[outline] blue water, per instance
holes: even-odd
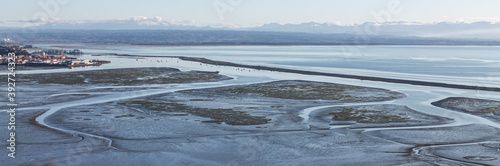
[[[182,47],[160,46],[101,45],[91,45],[75,44],[63,46],[73,46],[89,54],[111,53],[160,56],[183,56],[202,57],[211,59],[245,64],[260,65],[338,73],[378,76],[396,78],[405,78],[453,81],[457,83],[461,81],[478,84],[493,84],[500,83],[500,47],[494,46],[188,46]],[[37,45],[41,47],[62,46],[57,44]]]

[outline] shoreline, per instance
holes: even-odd
[[[20,64],[16,64],[16,66],[22,66],[39,67],[56,67],[69,68],[76,67],[93,66],[99,66],[104,64],[111,63],[110,61],[99,60],[95,60],[94,59],[95,63],[89,64],[76,64],[70,65],[72,64],[57,64],[39,63],[30,63]],[[5,63],[0,63],[0,65],[8,66],[7,65],[9,64]]]
[[[473,86],[467,85],[452,84],[423,81],[408,80],[402,79],[385,78],[381,77],[365,76],[354,75],[342,74],[329,73],[312,71],[299,70],[293,69],[288,69],[273,67],[260,66],[250,65],[246,65],[228,62],[220,61],[216,61],[204,58],[188,57],[181,57],[178,59],[189,61],[199,62],[208,64],[217,65],[237,67],[247,68],[259,70],[275,71],[282,72],[299,74],[312,75],[324,76],[344,78],[353,79],[363,80],[384,82],[391,83],[405,84],[426,86],[448,88],[461,89],[472,90],[476,90],[493,91],[500,92],[500,88],[496,87]]]
[[[421,81],[401,79],[379,77],[369,76],[364,76],[344,74],[332,73],[328,73],[322,72],[301,70],[280,68],[276,67],[271,67],[255,65],[247,65],[229,62],[212,60],[205,58],[192,57],[180,56],[145,56],[141,55],[119,54],[115,54],[112,53],[108,54],[104,54],[92,55],[95,56],[126,56],[133,57],[131,56],[144,57],[157,57],[178,58],[182,60],[214,65],[226,66],[246,68],[258,70],[274,71],[281,72],[299,74],[321,76],[335,77],[342,78],[362,80],[401,84],[416,85],[433,87],[450,88],[457,89],[474,90],[478,90],[500,92],[500,87],[495,87],[477,86],[454,84],[442,83],[425,81]]]
[[[261,151],[273,151],[271,155],[279,157],[288,152],[282,153],[271,150],[282,147],[279,142],[294,142],[290,147],[290,152],[303,152],[310,155],[305,157],[313,159],[325,158],[332,154],[336,154],[335,148],[313,146],[315,151],[323,151],[323,154],[309,153],[311,147],[306,145],[314,143],[321,145],[341,144],[341,148],[349,148],[349,150],[338,154],[369,154],[373,156],[388,155],[380,157],[392,162],[394,157],[402,154],[421,157],[423,161],[427,161],[426,156],[435,153],[427,149],[433,147],[412,145],[421,142],[410,137],[403,137],[409,142],[399,143],[393,137],[408,134],[409,130],[435,135],[434,130],[446,138],[453,138],[454,135],[447,134],[447,130],[455,130],[459,133],[463,131],[475,131],[474,135],[480,136],[457,140],[451,139],[443,141],[430,139],[425,141],[438,147],[446,146],[467,141],[475,143],[492,134],[492,129],[484,131],[480,130],[471,130],[455,123],[445,126],[417,126],[400,128],[394,127],[359,128],[355,129],[345,126],[330,126],[330,130],[326,128],[300,128],[305,127],[298,117],[302,117],[297,101],[277,102],[283,100],[250,100],[258,96],[250,95],[247,101],[234,96],[218,95],[227,97],[212,96],[214,91],[200,90],[208,88],[213,90],[234,85],[247,85],[257,80],[250,79],[243,82],[234,82],[206,84],[194,84],[200,86],[173,86],[162,89],[153,89],[123,92],[114,91],[108,95],[34,107],[23,108],[21,111],[37,108],[55,108],[57,112],[48,111],[36,116],[35,123],[44,123],[51,127],[41,126],[68,134],[75,134],[84,140],[76,143],[55,147],[63,150],[75,147],[90,147],[89,150],[105,149],[104,153],[95,153],[86,149],[76,151],[83,153],[94,153],[90,155],[77,155],[70,153],[57,156],[53,155],[48,157],[59,157],[54,162],[61,163],[66,159],[72,157],[80,157],[86,163],[98,162],[101,158],[96,159],[99,155],[102,159],[111,157],[125,161],[136,161],[131,156],[136,152],[147,155],[157,152],[169,151],[171,146],[183,146],[187,151],[174,151],[174,155],[187,155],[195,157],[226,152],[236,154],[235,158],[242,155],[239,149],[257,147],[269,147]],[[174,116],[170,114],[153,115],[130,108],[116,107],[107,103],[122,100],[137,100],[137,98],[175,101],[180,103],[184,101],[206,108],[215,107],[205,103],[216,103],[221,101],[222,106],[241,107],[255,116],[270,115],[275,115],[283,120],[256,127],[252,126],[225,126],[203,122],[203,118],[184,117]],[[420,101],[419,94],[409,93],[410,98],[402,98],[387,103],[407,105],[404,101]],[[418,106],[423,105],[427,107],[415,107],[415,109],[438,113],[440,109],[421,102],[411,102]],[[142,133],[149,133],[144,128],[154,131],[158,129],[165,131],[161,134],[142,137]],[[247,135],[261,136],[266,133],[275,142],[267,141],[266,137],[260,140],[255,140]],[[441,98],[441,94],[418,92],[427,94],[425,99]],[[380,135],[375,135],[369,131],[395,131],[399,132]],[[74,114],[59,123],[51,118]],[[450,111],[440,115],[461,117],[462,113],[454,113]],[[199,148],[199,142],[209,142],[210,146]],[[217,158],[209,160],[222,163],[227,160]],[[307,75],[296,75],[300,79],[307,79],[311,77]],[[230,67],[221,67],[222,72],[235,69]],[[141,132],[129,135],[130,128]],[[95,123],[104,126],[110,126],[94,129]],[[34,149],[37,154],[43,152],[44,148]],[[34,85],[35,90],[49,87]],[[275,107],[281,105],[294,105],[298,107]],[[313,103],[312,101],[311,106],[326,104],[330,103]],[[182,61],[180,65],[189,65],[189,61]],[[365,151],[359,151],[367,146],[373,148]],[[453,162],[463,163],[465,159],[458,159]],[[184,100],[176,100],[171,96],[178,96]],[[72,124],[78,128],[58,124]],[[78,120],[69,120],[69,118],[82,117]],[[221,99],[218,101],[209,101],[210,98]],[[262,114],[257,110],[265,110],[267,114]],[[117,132],[112,134],[107,134],[108,130]],[[132,152],[130,153],[115,153],[118,151]],[[177,92],[169,96],[163,94]],[[297,110],[288,115],[289,110]],[[270,75],[280,75],[280,73],[271,73]],[[114,112],[111,115],[102,112]],[[176,123],[189,125],[171,125]],[[168,62],[175,63],[174,58]],[[485,126],[478,126],[474,129],[478,129]],[[240,131],[248,131],[242,135]],[[183,117],[190,118],[187,122]],[[399,160],[408,159],[404,156]],[[191,63],[197,66],[202,66],[196,63]],[[212,69],[207,66],[202,69]],[[331,143],[332,138],[337,141]],[[259,73],[268,73],[266,70]],[[121,126],[114,129],[112,126]],[[395,152],[390,154],[384,151]],[[197,134],[184,134],[192,132]],[[327,77],[321,78],[331,80]],[[198,93],[203,91],[208,93]],[[364,159],[368,161],[374,159]],[[254,74],[258,76],[263,74]],[[360,103],[351,103],[356,105]]]

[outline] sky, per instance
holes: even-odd
[[[330,23],[344,25],[361,24],[365,22],[377,22],[398,21],[428,23],[443,22],[474,22],[479,21],[500,22],[500,2],[496,0],[360,0],[238,0],[148,0],[134,1],[112,0],[0,0],[0,27],[8,27],[29,26],[28,21],[40,23],[50,21],[101,21],[137,18],[152,18],[182,22],[199,26],[216,25],[223,25],[240,27],[259,26],[267,23],[294,24],[309,22]]]

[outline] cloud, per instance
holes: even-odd
[[[500,17],[468,17],[464,18],[464,20],[471,21],[471,22],[484,21],[495,23],[496,23],[500,22]]]
[[[47,18],[49,19],[41,17],[40,18],[31,20],[18,20],[13,22],[28,23],[38,24],[47,23],[52,23],[61,22],[61,19],[57,18]]]
[[[37,19],[29,20],[20,20],[14,21],[12,22],[27,23],[35,24],[37,25],[50,23],[55,24],[72,24],[76,25],[80,24],[107,23],[114,23],[118,24],[131,23],[141,25],[166,25],[164,26],[173,25],[193,25],[193,26],[197,23],[193,20],[168,20],[158,16],[154,17],[150,17],[150,18],[142,16],[133,16],[135,17],[103,20],[62,20],[58,18],[44,18],[42,17]]]
[[[443,18],[445,22],[465,22],[469,23],[480,22],[487,22],[496,23],[500,23],[500,17],[468,17],[454,16],[450,16],[444,15],[440,17]]]
[[[204,27],[208,26],[214,28],[227,28],[232,29],[245,28],[249,26],[247,26],[238,24],[226,23],[217,23],[215,24],[210,24],[200,25],[202,26],[206,26]]]
[[[119,19],[105,20],[97,21],[95,22],[110,23],[134,23],[140,25],[166,25],[164,26],[171,25],[190,25],[194,26],[196,22],[193,20],[180,20],[182,21],[174,20],[169,20],[158,16],[154,17],[150,17],[150,18],[142,16],[134,16],[134,17],[123,19]]]
[[[133,28],[134,27],[139,29],[142,28],[160,28],[158,29],[166,28],[166,29],[178,26],[184,26],[194,28],[226,28],[230,29],[247,28],[254,27],[257,25],[249,25],[226,23],[214,23],[202,24],[198,23],[194,20],[181,20],[167,19],[157,16],[153,17],[137,16],[126,18],[109,19],[101,20],[65,20],[57,18],[41,18],[30,20],[19,20],[9,21],[5,23],[11,23],[22,24],[23,27],[32,26],[45,26],[53,28],[63,27],[66,28],[78,28],[77,26],[89,28],[93,28],[97,29],[104,28],[104,29],[112,27],[115,29],[120,29],[120,27],[127,28]]]
[[[384,25],[426,25],[426,23],[416,22],[408,22],[401,21],[397,22],[387,22],[381,23]]]
[[[345,24],[342,24],[342,23],[338,21],[333,21],[335,22],[324,22],[328,25],[334,25],[338,26],[342,26]]]

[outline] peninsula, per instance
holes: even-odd
[[[52,50],[43,50],[31,53],[28,52],[22,48],[16,45],[10,46],[0,46],[0,65],[7,65],[9,62],[8,53],[15,53],[16,56],[14,60],[17,66],[41,66],[64,67],[69,67],[92,66],[99,66],[105,63],[110,63],[110,61],[96,60],[80,59],[73,57],[68,57],[68,52],[64,51],[59,51],[59,55],[52,54],[56,51]],[[82,54],[84,53],[79,51],[78,53]]]

